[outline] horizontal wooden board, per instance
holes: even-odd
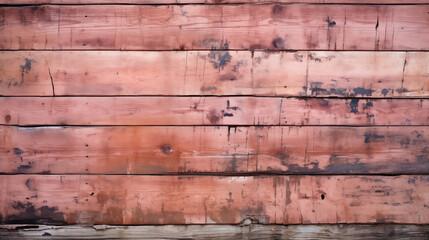
[[[82,226],[72,225],[74,226],[30,225],[25,226],[19,225],[0,225],[0,237],[11,239],[65,239],[63,238],[81,239],[186,239],[190,240],[195,239],[218,239],[222,240],[241,239],[276,239],[280,240],[299,239],[349,239],[354,240],[369,239],[373,240],[382,239],[405,239],[426,240],[429,233],[429,225],[374,224],[373,225],[359,224],[315,225],[273,225],[252,224],[244,226],[228,225],[188,225],[128,226],[106,225]]]
[[[331,3],[364,4],[422,4],[429,3],[429,0],[321,0],[254,0],[0,0],[0,4],[12,5],[27,4],[196,4],[200,4],[204,3],[209,4],[218,4],[251,3],[320,3],[320,4],[324,3],[328,4]]]
[[[429,5],[308,5],[304,4],[278,5],[240,4],[238,5],[147,5],[131,6],[127,5],[67,6],[56,5],[9,7],[0,7],[0,49],[42,50],[93,49],[128,50],[243,49],[342,50],[429,50],[429,32],[429,14]]]
[[[425,174],[429,173],[428,155],[429,127],[370,127],[366,128],[328,127],[89,127],[46,127],[30,128],[8,127],[2,126],[0,130],[0,173],[12,174],[17,173],[62,174],[235,174],[262,173],[301,174]]]
[[[374,125],[429,125],[429,99],[344,99],[328,98],[324,99],[314,98],[305,99],[265,97],[0,97],[0,124],[25,126],[38,125],[355,125],[359,126]]]
[[[301,96],[324,97],[329,96],[352,97],[429,97],[429,52],[423,52],[290,52],[230,51],[226,50],[222,51],[213,50],[211,51],[162,52],[150,51],[139,52],[97,51],[6,51],[0,52],[0,95],[9,96],[46,96],[83,95],[87,96],[108,95],[249,95],[272,96]]]
[[[258,223],[271,224],[359,223],[396,223],[429,224],[429,209],[427,205],[429,198],[429,176],[398,176],[394,177],[380,176],[275,176],[253,177],[227,177],[201,176],[185,177],[169,176],[61,175],[52,176],[40,175],[1,175],[0,182],[2,186],[1,213],[5,224],[23,223],[114,224],[120,225],[149,224],[202,224],[215,223],[230,224],[239,223],[248,218],[254,218]]]

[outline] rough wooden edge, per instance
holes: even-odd
[[[345,224],[331,225],[270,225],[252,224],[248,218],[242,225],[195,225],[123,226],[102,225],[86,226],[71,225],[67,226],[29,225],[0,225],[0,238],[15,239],[56,239],[60,238],[75,239],[184,239],[428,239],[429,235],[429,225],[413,225],[383,224],[363,225],[353,224],[349,225]]]
[[[236,4],[270,4],[274,3],[279,4],[337,4],[370,5],[388,5],[411,4],[427,4],[429,1],[425,0],[326,0],[322,1],[318,0],[225,0],[160,0],[90,0],[0,0],[0,4],[3,5],[17,6],[22,5],[69,5],[73,4],[78,5],[99,5],[97,4],[105,5],[107,4],[112,5],[116,4],[154,5],[176,5],[199,4],[221,5]]]

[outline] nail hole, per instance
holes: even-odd
[[[91,192],[90,196],[93,196],[94,194],[94,192]]]
[[[321,194],[321,199],[324,200],[325,198],[325,194]]]

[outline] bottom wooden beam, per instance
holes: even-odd
[[[363,225],[352,224],[326,225],[272,225],[250,224],[248,225],[174,225],[150,226],[113,226],[109,225],[79,226],[74,225],[62,226],[35,225],[31,226],[7,225],[0,225],[0,238],[11,239],[104,239],[214,239],[427,239],[429,235],[429,225],[407,225],[385,224]]]
[[[409,224],[429,224],[429,175],[403,176],[269,176],[269,175],[241,177],[233,176],[153,176],[121,175],[1,175],[0,180],[0,211],[3,224],[83,224],[87,225],[108,224],[114,225],[214,224],[238,224],[250,218],[264,224],[321,224],[358,223],[365,224],[386,223]]]

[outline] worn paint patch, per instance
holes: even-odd
[[[365,96],[372,96],[372,93],[376,91],[375,90],[362,88],[363,87],[356,87],[358,88],[353,88],[353,93],[354,91],[355,95],[361,95],[362,97]]]
[[[366,143],[377,142],[383,142],[385,137],[386,136],[375,134],[377,133],[371,132],[367,132],[364,134],[365,138],[364,142]]]
[[[283,38],[279,37],[274,39],[273,38],[272,45],[273,47],[277,49],[284,49],[286,46],[285,40]]]
[[[228,49],[228,47],[229,49],[227,40],[224,44],[223,41],[218,48],[217,45],[213,45],[211,50],[208,54],[209,62],[212,63],[214,68],[218,69],[222,69],[231,61],[232,57],[229,53]]]
[[[321,95],[334,95],[347,96],[347,89],[343,88],[323,88],[323,82],[311,82],[310,85],[311,95],[316,95],[314,96]]]
[[[35,61],[31,59],[25,58],[25,63],[22,65],[20,65],[21,77],[21,83],[18,85],[22,85],[24,81],[24,75],[29,73],[29,71],[31,71],[33,61],[34,63]]]
[[[19,165],[17,169],[17,172],[20,173],[24,173],[33,167],[30,165]]]
[[[14,153],[14,154],[19,155],[25,152],[19,148],[15,148],[13,149]]]

